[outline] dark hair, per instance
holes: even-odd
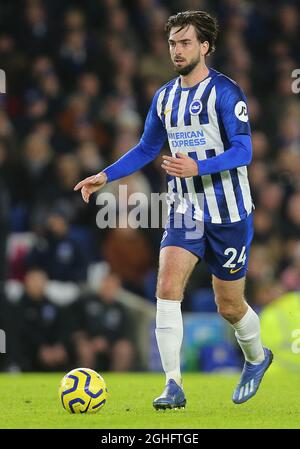
[[[180,27],[179,31],[192,24],[195,28],[198,40],[202,43],[208,41],[209,45],[209,49],[207,55],[215,51],[215,42],[217,37],[218,31],[218,25],[217,20],[205,11],[185,11],[179,13],[175,15],[170,16],[165,25],[165,30],[169,36],[171,28],[176,27]]]

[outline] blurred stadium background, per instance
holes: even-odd
[[[0,369],[4,371],[65,371],[80,365],[104,371],[161,370],[154,334],[155,286],[159,245],[162,229],[98,229],[96,195],[87,206],[72,188],[82,178],[99,171],[118,158],[138,142],[149,105],[155,90],[175,76],[168,56],[164,24],[170,14],[187,9],[205,9],[218,18],[221,30],[215,55],[208,60],[208,64],[230,76],[242,87],[248,97],[253,139],[253,160],[249,172],[255,207],[255,235],[251,253],[247,284],[247,300],[261,315],[264,341],[274,350],[278,364],[294,370],[300,370],[300,346],[297,342],[300,316],[300,95],[292,89],[292,71],[300,67],[300,1],[262,0],[87,0],[83,1],[55,0],[0,0],[0,68],[6,72],[7,93],[0,96],[0,274],[1,281],[0,328],[6,332],[6,353],[0,354]],[[184,369],[205,372],[240,369],[241,359],[230,329],[216,313],[209,274],[202,265],[196,268],[188,287],[183,305],[185,314]],[[164,176],[158,160],[119,183],[128,185],[128,192],[165,192]],[[106,191],[117,192],[119,182],[108,185]]]

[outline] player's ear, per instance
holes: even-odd
[[[201,52],[202,56],[206,56],[209,52],[209,42],[207,41],[205,41],[201,43]]]

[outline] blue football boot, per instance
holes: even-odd
[[[186,399],[183,391],[181,387],[171,378],[167,383],[165,388],[162,394],[158,398],[154,399],[153,404],[154,408],[158,410],[173,409],[180,408],[184,408],[186,404]]]
[[[273,358],[273,354],[270,349],[264,348],[265,358],[263,362],[259,364],[254,365],[247,361],[244,364],[244,365],[240,381],[234,391],[232,399],[234,403],[239,404],[245,402],[255,395],[258,389],[262,379],[266,371],[272,363]]]

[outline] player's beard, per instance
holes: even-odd
[[[200,56],[197,58],[196,58],[189,63],[189,64],[184,67],[180,68],[180,67],[174,65],[174,68],[176,72],[180,75],[186,76],[187,75],[193,71],[195,67],[199,64],[200,60]]]

